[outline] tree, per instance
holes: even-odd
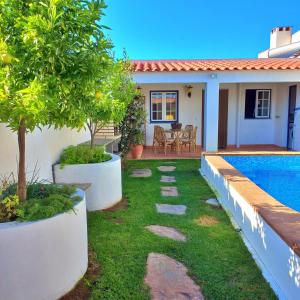
[[[131,145],[138,144],[143,144],[145,136],[145,127],[144,129],[146,119],[145,104],[145,98],[139,93],[141,92],[136,92],[133,100],[128,106],[124,117],[120,125],[121,139],[119,144],[122,155],[124,158],[128,154]]]
[[[99,24],[105,4],[100,0],[0,0],[0,62],[1,66],[0,77],[0,122],[5,122],[11,130],[17,132],[19,149],[18,176],[18,195],[21,201],[26,199],[25,148],[25,138],[27,132],[32,132],[35,128],[48,125],[58,128],[65,126],[72,128],[79,128],[83,127],[87,119],[84,109],[93,91],[94,83],[99,73],[99,69],[105,68],[112,45],[105,37],[103,31],[103,26]]]
[[[99,75],[99,80],[95,82],[95,92],[90,101],[88,101],[89,106],[85,106],[88,119],[87,126],[90,132],[91,140],[91,147],[94,146],[95,135],[104,127],[108,125],[112,121],[116,126],[122,121],[125,115],[127,107],[133,100],[136,88],[131,78],[131,67],[129,62],[125,59],[116,61],[111,58],[107,63],[106,68],[102,69]]]

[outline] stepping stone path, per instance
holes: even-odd
[[[161,178],[160,182],[169,183],[175,183],[176,181],[176,180],[175,176],[161,176]]]
[[[177,187],[173,186],[162,186],[161,189],[161,195],[165,197],[176,197],[178,196],[178,192]]]
[[[201,292],[200,288],[187,274],[187,269],[184,265],[177,261],[165,255],[156,253],[149,253],[147,261],[147,274],[145,278],[145,283],[150,287],[152,300],[205,300]]]
[[[205,201],[205,202],[210,205],[214,207],[220,207],[220,204],[217,199],[213,198],[211,198]]]
[[[181,233],[174,228],[173,227],[169,227],[156,225],[151,225],[146,227],[149,231],[157,235],[162,237],[166,237],[177,241],[186,241],[186,237]]]
[[[158,213],[163,213],[177,215],[184,215],[186,211],[186,206],[184,205],[178,205],[160,204],[156,204],[156,208]]]
[[[151,177],[152,175],[152,171],[149,169],[134,169],[132,172],[131,177],[142,177],[140,178]]]
[[[166,172],[171,172],[177,169],[176,168],[175,166],[159,166],[158,169],[159,171]]]

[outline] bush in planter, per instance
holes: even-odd
[[[111,159],[112,158],[110,154],[106,153],[105,154],[104,147],[100,146],[95,146],[92,148],[86,145],[78,145],[76,146],[70,146],[64,149],[62,154],[60,158],[60,164],[63,169],[64,164],[65,165],[70,164],[80,164],[99,163],[107,161]]]
[[[73,186],[50,184],[34,183],[27,186],[27,195],[28,199],[24,202],[20,202],[18,196],[16,195],[17,185],[13,184],[3,191],[3,193],[0,198],[0,222],[21,221],[34,221],[52,217],[60,213],[72,210],[74,206],[81,198],[77,196],[72,197],[76,190]]]
[[[145,100],[143,96],[139,94],[136,94],[132,103],[128,106],[125,117],[121,123],[120,127],[121,139],[119,145],[122,156],[125,157],[130,150],[131,145],[136,145],[138,144],[143,145],[145,136],[144,129],[143,129],[145,124],[146,118],[146,114],[144,104],[145,106]]]

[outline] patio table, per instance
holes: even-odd
[[[174,141],[176,149],[177,154],[179,154],[180,151],[181,139],[185,131],[184,129],[168,129],[170,130],[165,130],[165,133],[170,133],[174,139]]]

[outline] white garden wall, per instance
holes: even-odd
[[[44,127],[41,132],[38,128],[32,133],[27,134],[26,139],[26,153],[27,175],[30,180],[36,163],[37,165],[39,178],[42,179],[52,180],[52,164],[57,161],[63,149],[64,148],[70,145],[75,145],[89,140],[89,132],[84,130],[79,131],[67,129],[55,130],[51,128]],[[0,124],[0,175],[12,173],[12,171],[16,173],[17,167],[18,148],[17,141],[17,135],[9,130],[4,124]]]

